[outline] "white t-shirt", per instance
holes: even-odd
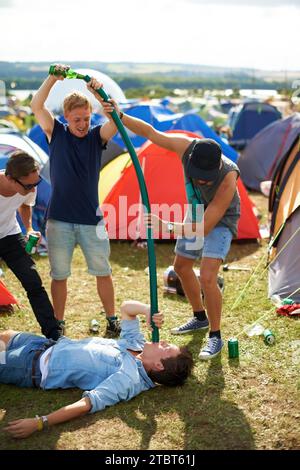
[[[40,387],[43,387],[45,383],[45,381],[48,375],[49,369],[48,365],[49,363],[50,356],[52,352],[54,346],[50,346],[40,357],[40,366],[41,376],[42,374],[41,380]]]
[[[24,196],[18,193],[13,196],[7,197],[0,195],[0,239],[1,239],[9,235],[17,234],[21,232],[21,229],[16,217],[16,212],[19,207],[23,204],[30,206],[34,206],[36,197],[36,188],[35,191],[28,194],[29,195]],[[4,174],[4,172],[0,170],[0,174]]]

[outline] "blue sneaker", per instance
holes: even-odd
[[[222,340],[222,339],[219,338],[215,336],[208,339],[207,345],[203,348],[199,354],[199,358],[202,360],[208,360],[213,358],[219,354],[224,344]]]
[[[208,328],[209,324],[208,319],[206,319],[202,321],[199,320],[195,317],[194,317],[184,324],[178,327],[171,329],[171,334],[183,334],[194,331],[201,330]]]

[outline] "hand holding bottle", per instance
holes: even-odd
[[[49,71],[49,75],[53,76],[57,80],[64,80],[64,78],[66,78],[70,69],[70,67],[69,65],[61,64],[54,64],[56,65],[51,65]]]

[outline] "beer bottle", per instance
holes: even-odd
[[[68,79],[85,79],[85,75],[81,74],[70,68],[65,70],[56,70],[56,65],[54,64],[52,65],[51,65],[49,69],[49,73],[50,75],[61,76]]]

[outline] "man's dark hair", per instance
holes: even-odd
[[[151,379],[153,381],[160,384],[171,386],[183,385],[185,381],[191,373],[194,362],[191,354],[187,347],[181,347],[179,355],[175,357],[171,357],[166,359],[162,359],[161,361],[164,367],[164,369],[160,371],[156,371],[152,370],[148,372],[148,375]]]
[[[33,157],[29,155],[25,152],[21,150],[16,150],[10,157],[7,162],[6,166],[5,175],[7,176],[11,176],[11,178],[16,179],[27,176],[31,173],[39,170],[39,165],[37,161]]]

